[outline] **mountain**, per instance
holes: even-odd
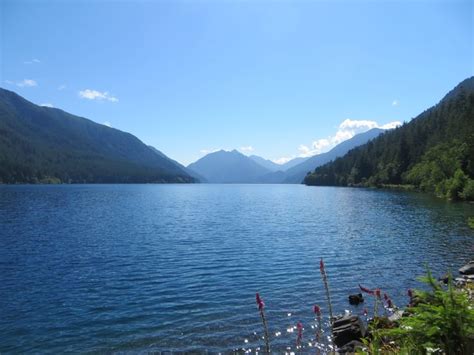
[[[195,172],[191,170],[186,168],[186,167],[175,160],[172,159],[167,156],[159,150],[152,146],[148,146],[149,148],[161,157],[167,160],[173,164],[177,167],[185,172],[196,180],[195,182],[206,182],[206,179]]]
[[[376,137],[384,131],[383,129],[374,128],[366,132],[357,135],[339,144],[327,152],[307,158],[301,158],[303,161],[288,169],[282,174],[281,172],[269,174],[262,176],[258,181],[262,183],[294,183],[298,184],[302,183],[307,173],[313,170],[317,167],[344,155],[350,150],[358,146],[363,144]]]
[[[94,122],[65,112],[60,109],[38,106],[26,100],[13,92],[0,88],[0,182],[11,183],[60,182],[77,183],[119,183],[192,182],[196,181],[184,169],[174,163],[168,158],[155,152],[133,135]]]
[[[346,154],[350,150],[358,146],[366,143],[370,140],[376,137],[384,131],[383,129],[374,128],[366,132],[358,134],[351,138],[337,145],[328,152],[313,156],[307,159],[301,163],[286,171],[287,176],[283,182],[286,183],[302,183],[307,173],[314,170],[315,168],[331,161]]]
[[[257,182],[258,178],[271,172],[270,170],[265,168],[250,158],[242,154],[236,150],[228,151],[221,150],[217,152],[211,153],[186,167],[190,170],[193,171],[202,176],[210,183],[253,183]]]
[[[249,159],[250,158],[262,166],[273,172],[283,172],[303,162],[309,158],[298,157],[293,159],[292,159],[287,162],[283,164],[278,164],[273,162],[273,161],[254,155],[249,156]],[[282,175],[280,174],[275,174],[278,175]]]
[[[474,76],[460,83],[437,104],[402,126],[388,132],[364,145],[352,150],[344,156],[328,164],[321,166],[305,178],[305,185],[372,186],[383,186],[389,184],[410,184],[421,190],[431,192],[443,198],[474,200]]]
[[[298,165],[310,158],[304,157],[296,157],[281,165],[281,169],[279,170],[285,171]]]
[[[273,172],[280,171],[278,170],[283,170],[281,165],[279,164],[277,164],[270,160],[254,155],[252,155],[248,157],[256,162],[256,163],[269,170]]]

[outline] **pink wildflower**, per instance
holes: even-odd
[[[313,310],[314,312],[317,316],[321,316],[321,310],[319,306],[318,305],[314,305]]]
[[[259,310],[263,310],[263,309],[265,305],[259,294],[260,293],[256,293],[256,302],[258,306]]]
[[[359,289],[360,287],[361,291],[365,292],[365,293],[373,295],[374,293],[374,291],[364,287],[363,286],[359,284]]]

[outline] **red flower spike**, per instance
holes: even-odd
[[[359,284],[359,289],[360,287],[361,291],[365,292],[365,293],[373,295],[374,293],[374,291],[364,287]]]
[[[375,291],[375,293],[376,297],[381,298],[381,291],[378,287]]]
[[[258,306],[259,310],[263,310],[264,306],[264,302],[263,301],[260,297],[259,293],[256,293],[256,302]]]
[[[316,315],[319,316],[321,315],[321,310],[319,306],[318,305],[314,305],[313,310]]]
[[[320,262],[320,270],[322,274],[324,271],[324,267],[325,269],[323,260],[321,257]]]
[[[297,324],[298,335],[298,339],[297,340],[299,346],[300,344],[302,339],[302,335],[303,327],[302,323],[299,321]]]

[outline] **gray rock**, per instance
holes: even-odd
[[[352,354],[356,352],[358,350],[362,350],[362,351],[367,348],[366,347],[362,342],[355,340],[353,340],[338,349],[338,353],[341,354]]]
[[[397,311],[392,314],[392,315],[388,317],[388,320],[391,322],[395,322],[399,320],[403,317],[404,311],[402,310],[397,310]]]
[[[358,316],[350,315],[336,319],[333,324],[333,328],[334,344],[339,348],[340,348],[352,341],[359,341],[365,336],[366,330],[364,325]]]
[[[474,261],[470,261],[470,262],[459,269],[459,272],[463,275],[474,275]]]

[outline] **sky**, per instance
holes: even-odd
[[[436,103],[460,81],[474,75],[474,2],[469,0],[395,1],[206,1],[200,0],[156,1],[0,0],[0,86],[16,92],[36,104],[52,106],[132,134],[186,165],[215,150],[235,148],[246,154],[255,154],[281,163],[298,156],[308,156],[326,151],[343,140],[372,127],[392,127],[409,120]]]

